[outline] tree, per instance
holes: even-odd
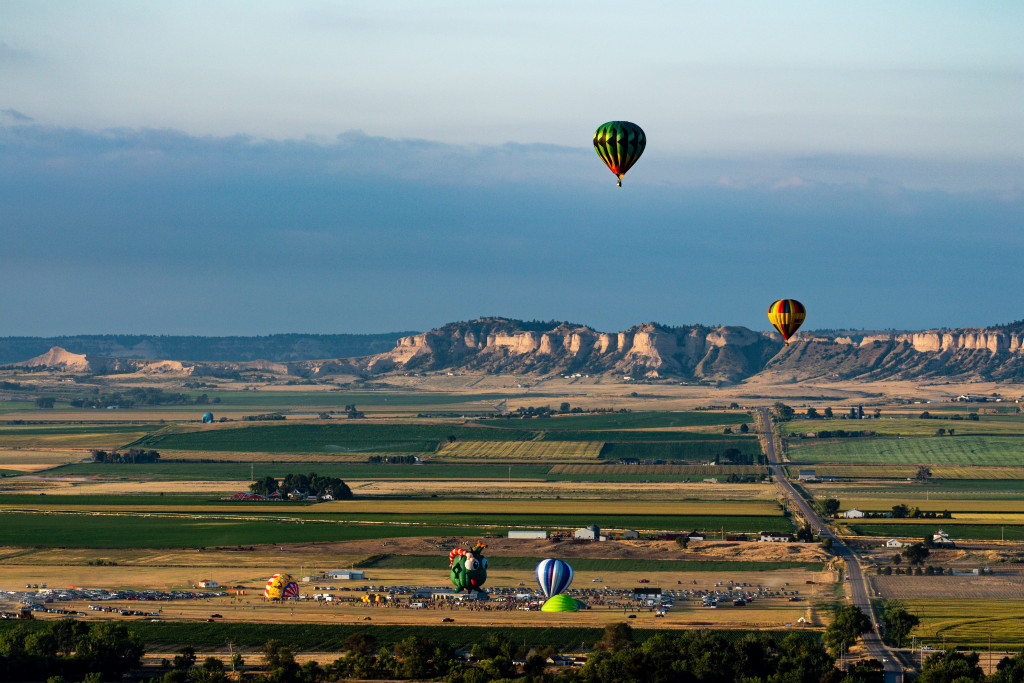
[[[904,642],[911,630],[919,624],[920,620],[914,615],[907,612],[905,604],[898,600],[886,600],[883,605],[883,621],[887,638],[899,647],[903,647]]]
[[[830,419],[834,417],[833,412],[831,407],[826,407],[823,413],[824,417],[828,419]]]
[[[833,540],[831,536],[826,536],[821,539],[821,543],[822,547],[829,551],[833,545]]]
[[[977,652],[966,654],[951,648],[944,651],[937,652],[929,657],[925,662],[920,675],[915,679],[916,683],[966,683],[983,680],[984,676],[982,669],[978,664],[980,658]]]
[[[932,417],[928,411],[924,411],[924,412],[920,414],[919,419],[931,419],[931,416]]]
[[[943,436],[947,433],[946,432],[945,428],[940,428],[936,430],[936,436]]]
[[[902,558],[900,554],[896,554],[892,556],[891,561],[893,565],[898,565],[902,562]]]
[[[50,409],[54,408],[55,403],[55,399],[52,397],[40,397],[35,400],[35,405],[39,408],[46,409]]]
[[[797,540],[803,542],[813,542],[814,538],[814,532],[810,526],[805,524],[797,530],[795,535]]]
[[[788,421],[792,420],[795,414],[795,410],[791,407],[781,402],[776,402],[773,407],[777,416],[780,421]]]
[[[839,500],[834,498],[827,498],[820,501],[818,505],[820,511],[823,516],[829,518],[834,517],[839,510],[841,504]]]
[[[858,637],[871,629],[871,620],[855,605],[840,605],[835,611],[834,618],[825,631],[823,641],[830,652],[836,654],[842,649],[848,648],[855,643]]]
[[[968,420],[973,421],[979,421],[980,419],[978,413],[974,412],[968,414]]]
[[[260,479],[259,479],[252,483],[249,487],[250,492],[260,495],[268,496],[279,490],[279,487],[277,479],[268,475]]]
[[[880,419],[881,415],[881,410],[877,408],[874,411],[873,415],[875,419]]]
[[[631,626],[623,621],[606,625],[603,636],[597,644],[598,648],[614,652],[622,649],[633,643],[633,631]]]
[[[907,561],[913,565],[916,564],[922,564],[931,552],[925,547],[923,543],[915,543],[903,549],[903,554]]]
[[[749,427],[746,423],[742,423],[739,429],[741,433],[745,434],[749,432]]]
[[[925,480],[931,478],[931,472],[930,468],[925,465],[919,465],[915,474],[915,478],[919,480]]]
[[[562,402],[560,405],[559,412],[564,413],[569,413],[571,409],[570,403],[568,402]]]
[[[806,412],[806,419],[819,419],[820,416],[815,408],[809,407]]]
[[[400,642],[396,648],[396,655],[401,661],[399,672],[403,678],[412,679],[420,679],[433,678],[434,670],[430,660],[431,655],[434,649],[434,644],[422,636],[412,635]]]
[[[370,655],[376,651],[376,639],[373,635],[362,633],[354,633],[346,638],[342,646],[343,650],[353,653],[358,653],[366,655]]]
[[[907,506],[903,504],[897,504],[891,508],[891,514],[892,518],[898,519],[907,517],[909,513],[909,510]]]

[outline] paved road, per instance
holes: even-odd
[[[760,408],[759,410],[766,433],[763,442],[768,462],[778,487],[797,507],[807,523],[823,537],[832,538],[832,550],[846,562],[846,574],[851,590],[851,601],[870,617],[874,629],[862,637],[863,641],[870,654],[883,663],[885,672],[885,683],[896,683],[902,681],[902,668],[888,648],[878,637],[879,624],[873,611],[867,591],[867,585],[854,552],[837,538],[808,502],[793,486],[786,475],[775,452],[771,414],[769,408]]]

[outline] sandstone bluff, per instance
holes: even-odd
[[[452,323],[428,332],[400,337],[392,350],[360,357],[314,360],[183,361],[122,358],[75,353],[58,347],[14,366],[46,368],[72,373],[140,373],[174,375],[228,376],[251,371],[312,378],[337,374],[370,376],[388,373],[461,370],[490,373],[533,374],[585,373],[629,376],[636,378],[673,378],[735,383],[763,372],[779,373],[798,381],[806,379],[902,379],[932,377],[979,378],[989,380],[1019,380],[1024,377],[1024,322],[996,328],[883,333],[798,334],[790,347],[783,347],[778,335],[756,332],[740,326],[666,326],[648,322],[618,333],[599,332],[586,326],[554,322],[528,322],[498,318],[482,318],[475,321]]]

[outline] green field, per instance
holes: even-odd
[[[339,514],[309,513],[304,509],[282,510],[277,506],[254,505],[252,515],[231,514],[149,513],[42,513],[16,512],[0,513],[0,545],[43,547],[119,548],[150,548],[197,547],[348,540],[405,536],[472,535],[504,531],[511,527],[570,529],[593,523],[605,528],[629,528],[657,530],[723,529],[727,532],[789,531],[792,525],[782,516],[608,515],[510,514]],[[273,515],[286,515],[290,521],[274,519]]]
[[[928,644],[938,650],[945,646],[953,647],[976,648],[980,650],[982,658],[986,658],[989,642],[995,651],[1024,649],[1024,612],[1019,601],[1011,600],[994,600],[972,601],[952,599],[907,599],[903,601],[909,612],[917,616],[922,622],[912,632],[919,644]]]
[[[311,453],[315,454],[365,452],[431,452],[450,437],[460,440],[499,441],[528,441],[537,437],[537,433],[519,429],[496,429],[438,424],[406,424],[392,423],[380,424],[355,422],[343,424],[270,424],[255,423],[246,426],[159,433],[142,439],[135,444],[141,448],[191,451],[233,451],[271,453]]]
[[[602,430],[647,429],[682,427],[721,426],[753,422],[753,418],[747,413],[700,412],[643,412],[566,415],[561,415],[544,421],[542,428],[546,430]],[[496,419],[492,420],[482,420],[481,424],[503,427],[515,422],[511,420]]]
[[[671,461],[680,460],[694,462],[709,462],[723,457],[728,449],[737,449],[741,454],[732,460],[721,459],[722,464],[745,464],[756,463],[761,453],[760,443],[755,440],[734,440],[730,441],[703,441],[668,443],[606,442],[600,452],[600,458],[606,460],[616,460],[624,458],[633,458],[641,460],[660,460]]]
[[[402,465],[354,463],[332,463],[324,459],[304,462],[256,462],[251,465],[254,478],[269,476],[282,478],[289,473],[304,473],[315,472],[323,476],[337,477],[347,481],[361,479],[506,479],[549,479],[550,465],[517,464],[507,465],[430,463],[421,465]],[[99,475],[109,479],[165,481],[250,481],[250,464],[242,462],[189,462],[175,461],[146,464],[71,464],[47,470],[47,474],[64,475]],[[569,477],[554,477],[561,481]]]
[[[893,523],[851,524],[847,525],[852,533],[863,536],[894,538],[918,538],[931,533],[940,528],[946,531],[955,544],[957,539],[976,540],[989,540],[1024,541],[1024,525],[1011,525],[960,524],[952,523],[947,520],[935,519],[932,524],[907,524]]]
[[[733,434],[711,433],[688,431],[607,431],[595,430],[591,431],[573,430],[552,430],[542,432],[542,439],[549,441],[605,441],[628,442],[706,442],[710,441],[729,444],[723,447],[729,447],[736,443],[747,443],[758,444],[756,437]],[[540,421],[541,426],[548,421]]]
[[[1024,417],[1001,417],[984,415],[978,421],[970,420],[900,418],[858,421],[853,423],[844,423],[854,430],[869,429],[880,435],[924,436],[934,435],[938,429],[955,430],[955,435],[1024,435]],[[834,421],[827,422],[815,421],[816,426],[820,429],[844,428]],[[813,427],[804,431],[817,431]]]
[[[1024,439],[1012,437],[950,437],[887,438],[883,439],[857,438],[833,440],[828,442],[791,448],[789,456],[793,462],[802,464],[823,463],[864,463],[998,466],[1024,467]]]
[[[805,569],[809,571],[820,571],[824,569],[824,563],[802,562],[764,562],[627,559],[575,558],[570,561],[574,571],[599,571],[606,572],[629,571],[663,572],[734,572],[783,570],[788,569]],[[437,557],[428,555],[378,555],[356,564],[356,568],[397,569],[430,569],[437,567]],[[501,556],[489,556],[491,568],[534,570],[543,557]]]

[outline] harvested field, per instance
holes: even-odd
[[[9,449],[5,448],[0,451],[0,469],[10,470],[27,473],[40,471],[66,464],[79,462],[86,458],[90,458],[88,452],[83,450],[55,449]]]
[[[953,513],[955,521],[963,521],[963,513],[1007,513],[1024,514],[1024,500],[972,500],[966,499],[958,500],[917,498],[918,492],[915,491],[913,497],[909,495],[900,499],[900,503],[912,508],[916,507],[923,511],[936,512],[947,510]],[[895,503],[892,498],[843,497],[841,501],[844,507],[874,512],[889,511]],[[939,524],[942,520],[928,520]]]
[[[348,482],[357,495],[419,496],[431,495],[461,497],[506,498],[553,498],[560,496],[583,500],[615,498],[666,500],[676,499],[695,500],[776,500],[777,490],[772,484],[735,484],[721,483],[713,485],[689,482],[668,483],[662,482],[546,482],[513,481],[444,481],[372,480]]]
[[[886,465],[899,464],[1002,466],[1019,467],[1021,462],[1021,449],[1024,442],[1018,437],[976,436],[948,437],[869,438],[843,439],[791,449],[788,456],[795,463],[869,463]]]
[[[902,599],[947,598],[961,600],[1013,600],[1024,601],[1024,568],[1007,566],[993,565],[994,575],[966,576],[878,576],[870,573],[869,578],[881,597],[887,599]],[[1024,619],[1024,607],[1020,607],[1021,615]]]
[[[748,465],[634,465],[609,464],[605,465],[591,464],[564,464],[552,466],[550,474],[603,474],[607,475],[634,474],[640,475],[657,474],[719,476],[733,474],[740,475],[759,475],[765,472],[763,467]]]
[[[437,457],[448,459],[482,460],[531,461],[539,460],[547,462],[562,460],[598,460],[603,443],[599,441],[529,441],[525,442],[479,441],[458,441],[443,446],[437,453]]]

